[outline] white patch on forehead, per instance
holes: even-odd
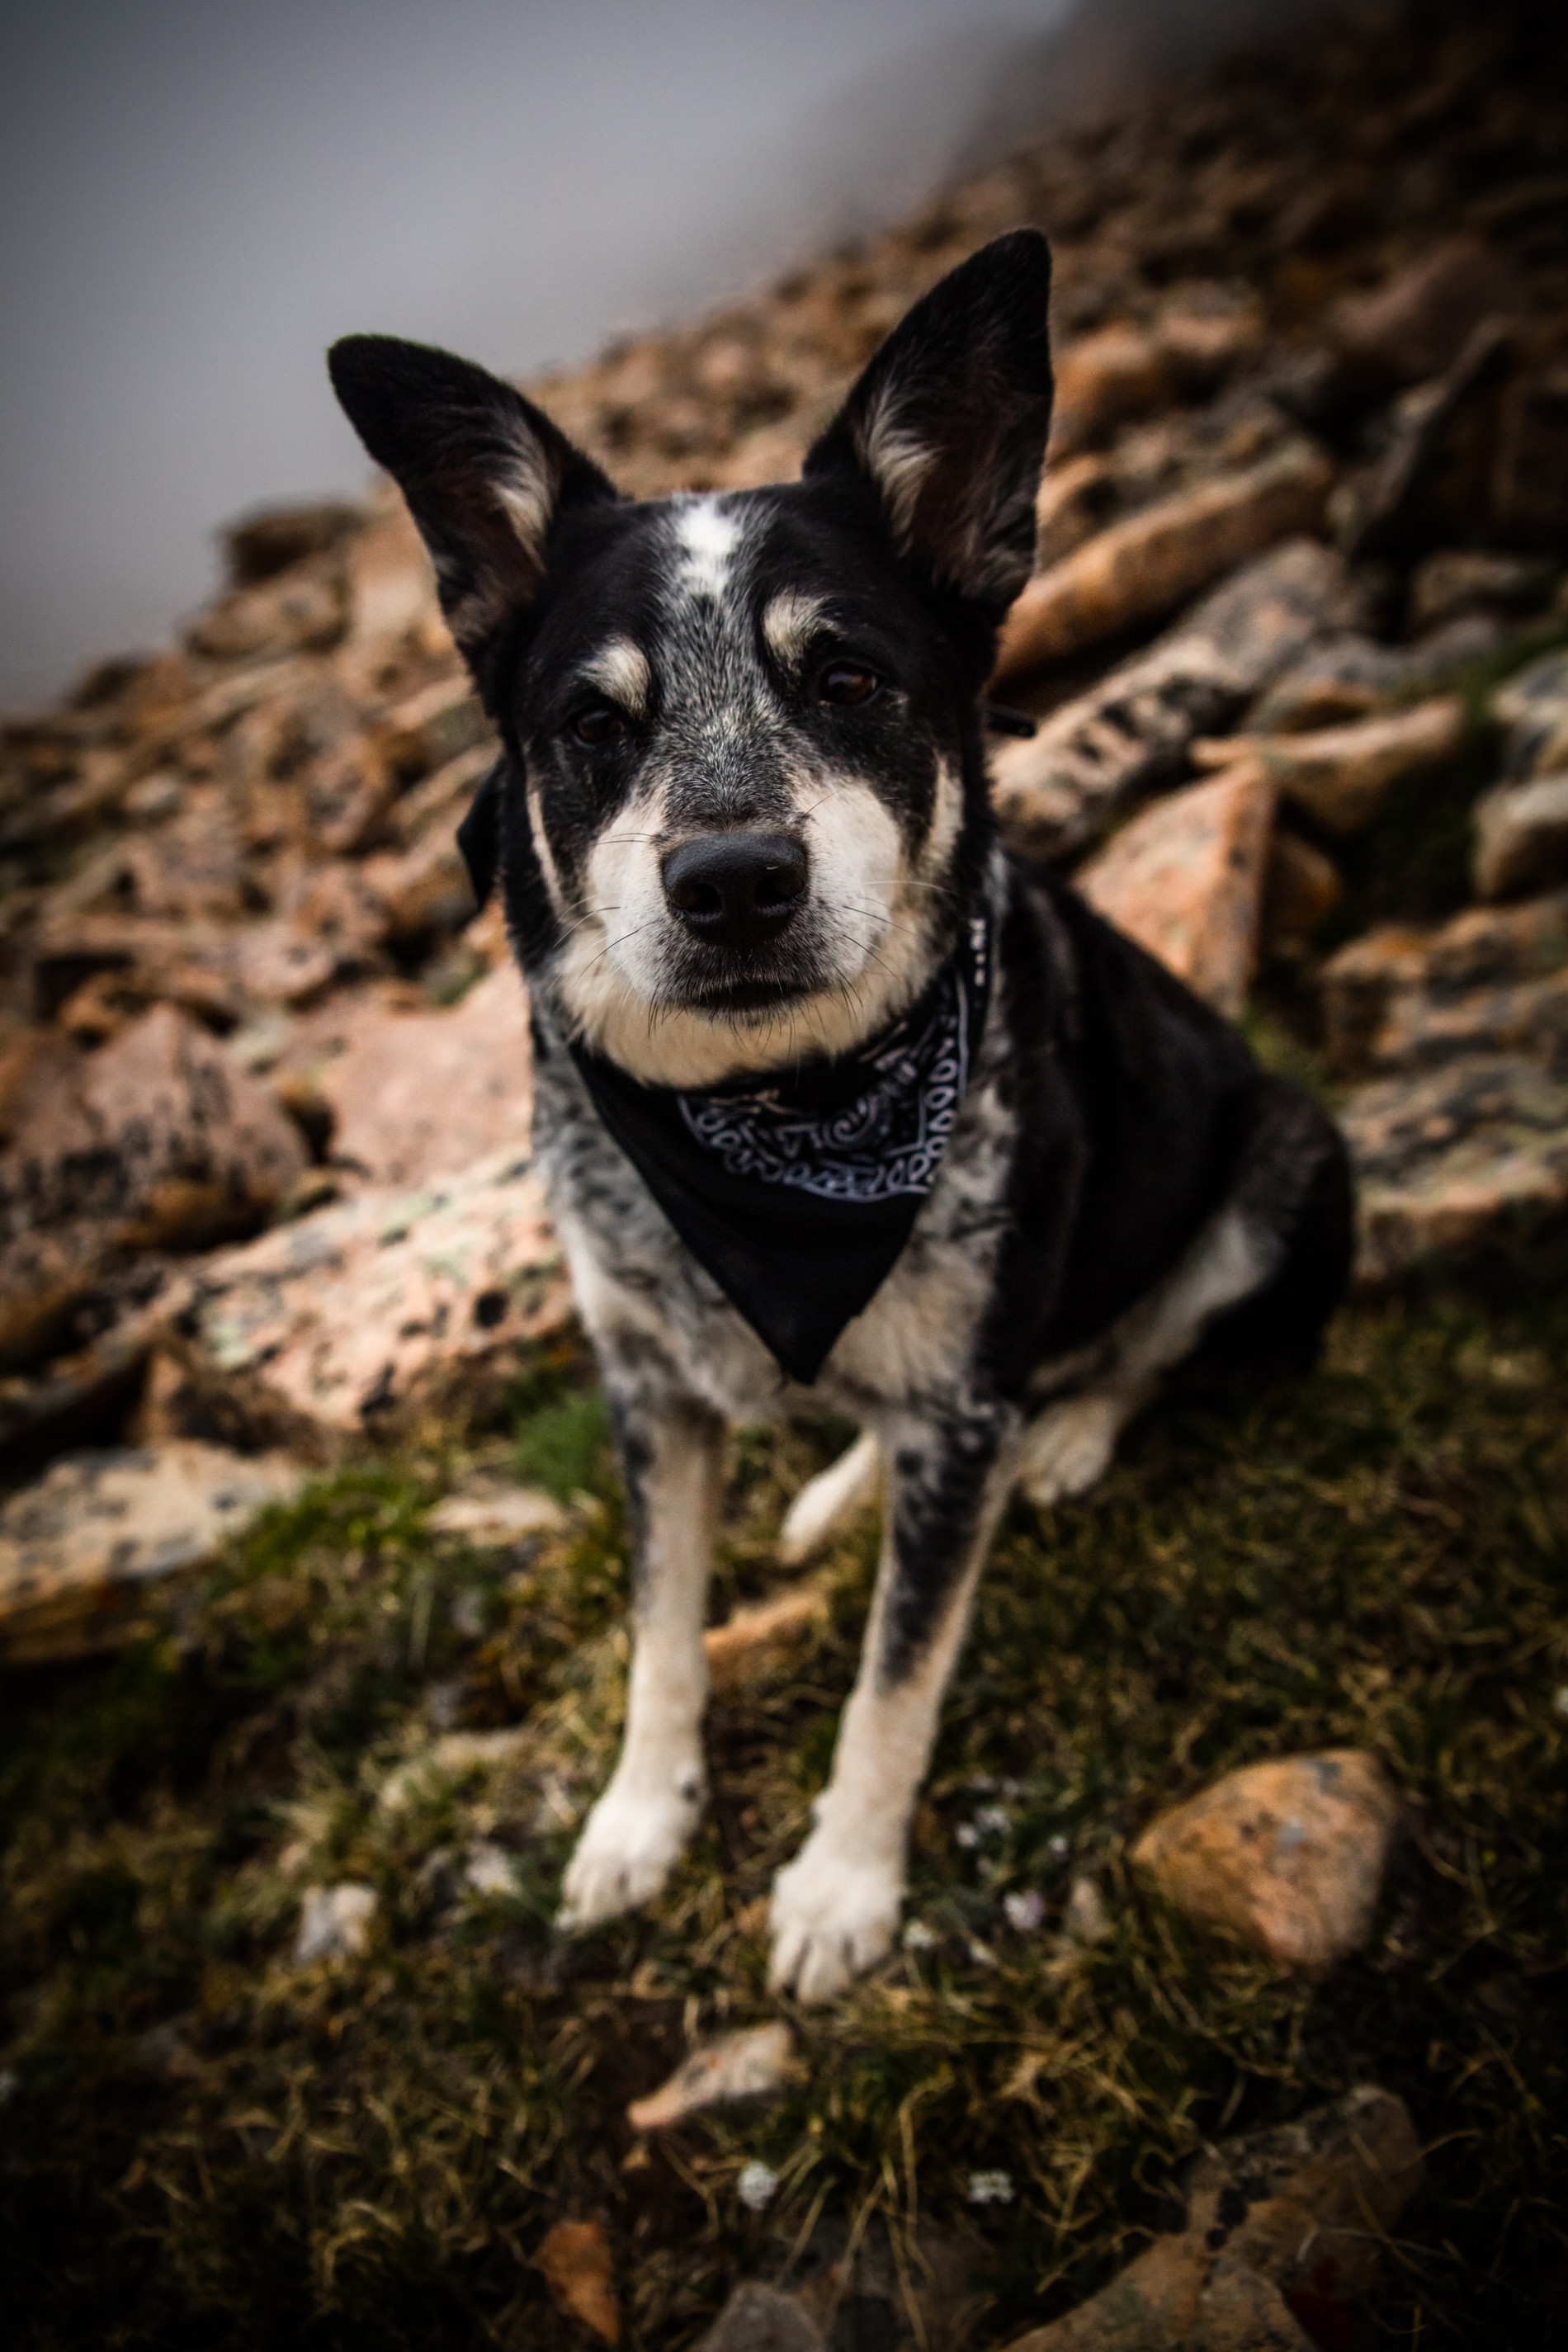
[[[650,665],[644,652],[630,637],[612,637],[594,652],[581,667],[578,674],[584,684],[595,687],[633,715],[640,717],[646,713],[651,698],[653,678]]]
[[[826,617],[826,601],[788,588],[771,599],[763,614],[762,630],[765,643],[784,668],[792,670],[799,665],[810,643]]]
[[[730,563],[742,535],[741,519],[724,510],[717,496],[700,496],[683,502],[677,511],[676,538],[681,555],[674,584],[683,594],[719,597],[726,586]]]

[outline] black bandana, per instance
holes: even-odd
[[[849,1055],[808,1063],[763,1085],[747,1078],[702,1093],[643,1086],[607,1060],[574,1046],[574,1057],[603,1122],[644,1179],[674,1229],[794,1380],[811,1384],[847,1324],[868,1306],[899,1256],[934,1180],[965,1093],[985,1018],[990,985],[990,920],[984,913],[972,918],[963,942],[922,997],[873,1044]]]

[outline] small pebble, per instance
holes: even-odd
[[[966,2200],[973,2205],[1007,2204],[1014,2201],[1016,2191],[1011,2176],[1004,2169],[974,2171],[970,2177]]]
[[[760,2213],[770,2204],[779,2187],[779,2175],[761,2160],[753,2158],[744,2163],[737,2178],[736,2191],[741,2202],[750,2210]]]
[[[903,1928],[901,1940],[904,1950],[916,1953],[934,1949],[940,1940],[935,1933],[919,1918],[911,1918]]]

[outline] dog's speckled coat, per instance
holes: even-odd
[[[397,477],[435,559],[444,606],[506,749],[464,839],[480,881],[498,874],[535,1009],[537,1148],[614,1414],[634,1528],[636,1638],[623,1756],[567,1870],[563,1918],[584,1925],[657,1895],[700,1812],[706,1590],[725,1424],[788,1413],[800,1392],[680,1241],[597,1117],[567,1043],[584,1044],[647,1084],[698,1088],[863,1045],[921,993],[977,908],[991,921],[996,980],[964,1107],[908,1245],[869,1307],[846,1327],[811,1394],[874,1433],[886,1495],[883,1554],[862,1661],[811,1837],[773,1889],[773,1982],[822,2000],[887,1952],[898,1925],[908,1823],[991,1529],[1016,1481],[1042,1504],[1090,1485],[1163,1371],[1194,1350],[1284,1366],[1310,1357],[1349,1261],[1349,1185],[1335,1130],[1303,1094],[1259,1072],[1236,1034],[1068,892],[1022,869],[998,847],[988,804],[980,705],[1001,619],[1028,573],[1050,402],[1045,241],[1020,232],[978,253],[919,304],[874,358],[795,486],[632,505],[516,392],[459,360],[378,338],[351,338],[332,353],[333,383],[370,451]],[[768,836],[804,853],[805,887],[721,939],[670,897],[669,857],[686,845]],[[865,1455],[840,1486],[849,1502],[875,1466]]]

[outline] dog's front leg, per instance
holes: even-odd
[[[564,1877],[560,1926],[582,1928],[648,1901],[658,1893],[698,1822],[705,1789],[700,1722],[708,1685],[703,1624],[722,1461],[723,1424],[706,1409],[687,1399],[611,1396],[634,1548],[633,1650],[622,1751],[614,1776],[589,1816]]]
[[[960,1646],[976,1578],[1012,1476],[1018,1416],[1007,1406],[956,1407],[883,1432],[889,1469],[882,1556],[858,1679],[842,1719],[830,1782],[816,1804],[813,1832],[797,1857],[776,1877],[772,1906],[772,1984],[810,2003],[830,2000],[888,1951],[896,1931],[903,1892],[908,1828],[936,1732],[942,1697]]]

